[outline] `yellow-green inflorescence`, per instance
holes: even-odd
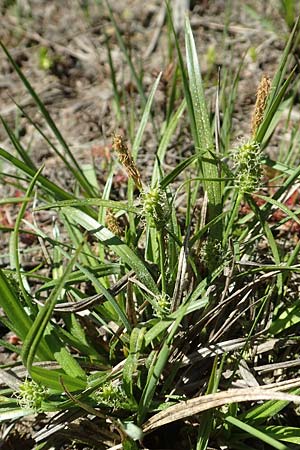
[[[42,404],[48,394],[48,390],[44,387],[32,380],[26,380],[19,386],[19,391],[16,396],[19,404],[21,408],[28,409],[32,409],[35,413],[42,412]]]
[[[143,217],[150,219],[150,225],[158,229],[162,228],[166,223],[170,215],[170,208],[167,200],[167,196],[164,190],[159,186],[154,187],[143,191],[141,195]]]
[[[241,192],[246,192],[251,193],[255,191],[259,188],[261,179],[262,171],[262,157],[261,153],[260,146],[255,140],[250,140],[239,147],[234,153],[234,160],[236,171],[235,184]]]
[[[121,407],[123,404],[127,402],[127,398],[124,392],[120,386],[116,386],[111,382],[107,382],[99,389],[93,393],[93,398],[99,403],[104,405],[108,407],[115,408]]]
[[[221,243],[217,240],[209,236],[207,240],[204,242],[200,252],[200,257],[201,261],[205,264],[209,272],[212,272],[222,263],[223,259],[223,252]]]
[[[165,293],[163,293],[156,297],[156,300],[155,315],[158,317],[162,319],[163,318],[170,312],[171,306],[171,300],[170,296]]]

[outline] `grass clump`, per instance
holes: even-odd
[[[233,152],[230,148],[234,96],[225,95],[232,83],[238,84],[239,72],[223,81],[220,91],[223,95],[212,112],[208,106],[192,30],[188,18],[185,25],[185,59],[178,38],[173,29],[170,10],[168,19],[170,39],[178,59],[165,120],[159,124],[155,112],[155,97],[161,78],[160,74],[148,95],[126,47],[116,21],[108,9],[118,40],[141,98],[139,107],[128,115],[139,117],[133,138],[116,133],[112,139],[112,156],[104,185],[100,183],[96,166],[86,170],[78,163],[43,102],[3,44],[2,49],[27,89],[52,135],[51,140],[21,106],[21,112],[53,151],[74,181],[74,188],[69,190],[47,178],[3,117],[1,121],[14,149],[14,154],[0,147],[0,156],[12,169],[7,173],[1,173],[1,180],[21,192],[21,196],[2,199],[2,205],[19,205],[14,227],[1,227],[9,236],[9,266],[0,269],[0,304],[3,311],[0,321],[22,341],[22,346],[0,342],[19,356],[16,364],[2,366],[0,421],[23,418],[32,411],[45,414],[46,425],[35,438],[38,449],[56,447],[76,441],[92,448],[155,448],[153,442],[160,448],[190,448],[205,449],[209,447],[234,449],[267,448],[289,449],[300,444],[298,427],[289,424],[298,414],[291,402],[299,403],[300,382],[286,371],[283,376],[277,376],[276,368],[289,367],[288,349],[298,345],[298,335],[294,332],[299,320],[294,304],[293,280],[299,276],[299,243],[285,248],[277,236],[288,221],[299,224],[298,212],[288,201],[300,172],[298,166],[267,157],[267,148],[288,99],[292,98],[299,79],[291,67],[293,61],[293,43],[298,35],[298,21],[293,29],[272,82],[265,76],[259,85],[251,126],[251,137]],[[166,171],[165,158],[182,120],[193,141],[192,153]],[[151,176],[137,161],[147,125],[152,127],[157,149]],[[26,231],[36,239],[36,246],[28,249],[30,256],[42,249],[41,260],[30,271],[25,267],[21,236]],[[125,198],[117,197],[112,184],[117,170],[126,171]],[[37,219],[29,220],[28,210],[36,216],[42,211],[56,220],[48,229]],[[262,178],[264,165],[276,171],[281,186],[274,190],[272,180]],[[99,431],[96,437],[83,432],[79,424],[86,419]],[[127,114],[118,102],[118,121]],[[178,427],[178,437],[172,438],[172,422]],[[274,220],[273,211],[281,211],[280,222]],[[116,77],[112,76],[112,84],[116,89]]]

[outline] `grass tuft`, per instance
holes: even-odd
[[[0,148],[2,189],[9,191],[0,202],[0,225],[8,260],[0,269],[0,323],[13,334],[13,342],[0,341],[11,354],[15,351],[17,361],[1,365],[0,422],[21,421],[32,412],[37,422],[43,417],[34,439],[37,450],[73,445],[74,440],[88,448],[117,449],[168,448],[293,449],[300,445],[300,429],[297,425],[300,381],[298,375],[299,267],[299,128],[292,121],[292,111],[297,111],[299,79],[295,44],[299,38],[299,20],[294,18],[294,2],[282,2],[285,20],[292,30],[272,80],[264,75],[252,94],[253,114],[244,115],[241,140],[237,143],[234,126],[244,61],[234,70],[216,72],[211,90],[199,64],[200,58],[190,20],[187,15],[182,37],[175,31],[170,3],[166,7],[168,42],[169,67],[149,83],[127,44],[120,25],[109,3],[105,1],[108,19],[132,80],[126,97],[125,83],[119,87],[120,78],[108,32],[105,39],[117,123],[122,132],[113,135],[112,144],[101,161],[101,168],[95,164],[83,165],[75,156],[41,97],[5,45],[1,43],[3,53],[40,113],[44,126],[25,107],[17,105],[23,117],[71,177],[71,183],[52,181],[7,120],[0,118],[11,148]],[[283,117],[287,117],[284,130],[294,129],[281,144],[281,155],[287,153],[283,162],[270,146],[276,147]],[[242,31],[227,24],[224,36]],[[96,433],[80,429],[79,423],[89,424]],[[210,57],[209,76],[214,76],[214,62]],[[89,18],[88,1],[84,13]],[[178,432],[173,440],[174,423]]]

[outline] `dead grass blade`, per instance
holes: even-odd
[[[269,391],[259,388],[247,388],[245,389],[236,389],[198,397],[176,404],[165,410],[158,413],[149,419],[143,426],[143,432],[147,433],[151,432],[155,429],[167,424],[208,410],[228,404],[249,401],[274,400],[280,400],[292,402],[300,405],[300,396],[292,395],[281,392]]]

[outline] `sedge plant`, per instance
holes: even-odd
[[[44,139],[75,181],[75,189],[70,191],[48,179],[3,117],[1,121],[15,151],[0,148],[0,156],[12,169],[1,175],[1,182],[22,192],[21,196],[3,198],[0,203],[12,208],[18,202],[19,208],[14,227],[1,227],[2,232],[9,236],[10,265],[0,269],[0,322],[17,336],[22,345],[8,343],[3,338],[0,344],[18,355],[17,361],[0,366],[1,380],[0,421],[22,420],[26,415],[43,413],[50,422],[35,436],[36,448],[48,448],[77,440],[92,448],[147,448],[154,434],[158,441],[165,431],[173,446],[170,424],[177,422],[181,448],[206,449],[210,445],[236,449],[265,448],[289,449],[300,444],[300,428],[287,425],[293,410],[292,402],[299,403],[299,380],[284,379],[270,386],[264,380],[260,385],[248,366],[263,374],[264,351],[272,364],[272,347],[258,349],[254,358],[253,346],[282,340],[283,345],[296,345],[299,339],[291,333],[299,320],[298,301],[294,304],[288,280],[299,273],[299,244],[283,253],[275,236],[275,229],[289,221],[299,225],[298,211],[291,211],[285,201],[300,172],[291,158],[286,165],[267,156],[267,146],[280,119],[280,109],[299,81],[297,73],[292,69],[293,45],[298,34],[298,21],[294,27],[272,81],[264,76],[258,87],[250,136],[234,151],[230,150],[232,118],[240,70],[225,77],[220,90],[224,119],[218,128],[209,109],[193,34],[187,17],[185,28],[185,56],[172,24],[170,10],[168,19],[178,62],[170,91],[173,95],[166,122],[159,125],[155,119],[155,98],[161,75],[154,82],[148,93],[125,45],[116,20],[109,8],[109,12],[121,48],[141,98],[134,140],[116,131],[111,143],[113,161],[104,187],[95,183],[97,173],[84,172],[44,104],[3,43],[1,48],[33,100],[51,134],[51,139],[20,105],[16,106]],[[183,123],[188,124],[194,153],[166,172],[164,161],[176,131]],[[139,149],[149,122],[155,131],[157,150],[150,182],[139,165]],[[44,251],[39,263],[31,270],[24,268],[20,237],[26,230]],[[281,173],[281,185],[271,196],[260,192],[265,165]],[[127,201],[111,199],[114,172],[118,165],[127,176]],[[50,233],[39,221],[26,218],[27,211],[50,213],[56,218]],[[74,424],[86,420],[97,427],[98,435],[83,434]],[[265,243],[267,257],[258,264],[257,245]],[[274,210],[283,212],[279,224],[271,220]],[[115,95],[119,121],[123,114],[120,98]],[[248,208],[245,214],[240,214],[243,203]],[[233,93],[226,97],[229,84]]]

